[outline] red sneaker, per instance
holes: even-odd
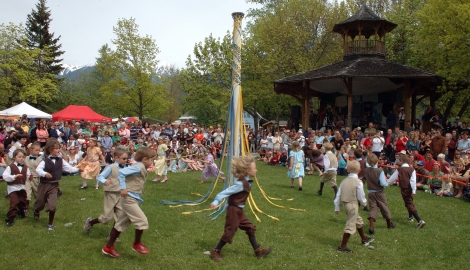
[[[150,252],[145,246],[145,245],[140,242],[141,243],[135,244],[133,244],[132,247],[133,250],[139,252],[141,254],[149,254]]]
[[[114,246],[113,246],[109,248],[105,245],[104,245],[102,249],[102,253],[106,255],[108,255],[114,258],[119,258],[120,256],[120,255],[114,248]]]

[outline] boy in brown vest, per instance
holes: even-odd
[[[361,181],[362,179],[363,184],[365,184],[364,173],[365,173],[366,165],[366,161],[364,158],[364,151],[360,149],[355,149],[354,151],[354,155],[356,159],[356,161],[358,161],[360,165],[360,170],[358,174],[358,177]],[[363,209],[365,211],[369,211],[369,210],[366,204]],[[359,201],[358,203],[360,204]]]
[[[99,223],[106,224],[113,219],[116,220],[122,210],[120,202],[120,190],[118,178],[118,173],[120,169],[124,168],[126,163],[128,159],[128,154],[126,150],[122,148],[117,148],[114,152],[114,158],[115,162],[110,165],[105,167],[103,171],[96,177],[96,180],[105,185],[103,189],[105,191],[104,198],[104,213],[97,218],[93,219],[89,217],[85,220],[84,231],[89,234],[91,228],[94,224]]]
[[[426,224],[424,220],[420,219],[416,207],[414,206],[413,199],[415,195],[416,191],[416,173],[414,169],[409,166],[410,159],[408,155],[404,154],[400,154],[397,160],[396,159],[396,164],[399,166],[388,180],[387,183],[390,185],[399,179],[399,186],[401,190],[402,197],[409,214],[408,220],[413,223],[414,218],[418,221],[417,228],[423,228]]]
[[[58,187],[62,176],[62,172],[75,173],[79,171],[79,169],[73,167],[59,156],[60,150],[60,145],[56,138],[50,138],[46,143],[44,150],[44,158],[38,165],[36,171],[39,176],[39,181],[37,196],[34,206],[34,218],[39,221],[40,213],[46,206],[46,212],[49,212],[48,230],[52,232],[55,228],[53,222],[56,210],[56,204],[58,193]]]
[[[16,149],[12,155],[14,162],[9,165],[5,170],[3,174],[3,178],[7,183],[7,190],[8,196],[10,200],[10,205],[8,213],[7,212],[6,226],[10,227],[14,225],[14,220],[18,215],[21,219],[25,217],[25,213],[27,210],[27,196],[25,188],[25,183],[28,178],[32,176],[28,168],[24,163],[26,152],[21,149]]]
[[[367,162],[370,167],[366,167],[364,174],[364,178],[367,184],[368,192],[368,198],[370,209],[369,216],[368,218],[370,223],[369,234],[375,234],[374,223],[377,217],[378,210],[379,208],[384,219],[386,219],[387,224],[387,228],[395,228],[396,224],[393,222],[391,222],[391,214],[388,208],[386,196],[382,189],[388,186],[386,181],[385,174],[383,170],[377,166],[378,160],[377,156],[374,154],[367,156]]]
[[[33,194],[35,198],[37,198],[37,194],[39,182],[39,175],[38,175],[36,170],[39,164],[42,160],[43,159],[39,157],[40,149],[40,145],[38,142],[34,142],[29,148],[29,153],[30,153],[25,159],[25,163],[30,171],[32,175],[32,180],[28,179],[26,182],[27,202],[29,206]],[[27,213],[25,213],[26,215],[27,217]]]
[[[260,247],[256,240],[255,234],[256,228],[247,218],[243,210],[246,201],[250,193],[252,179],[251,181],[250,177],[255,177],[257,172],[255,160],[250,156],[244,156],[236,158],[232,161],[232,172],[237,179],[233,184],[233,185],[219,193],[209,207],[213,209],[217,208],[224,198],[228,197],[228,205],[226,209],[226,219],[224,232],[217,246],[210,251],[210,256],[214,261],[219,262],[223,261],[223,260],[220,254],[221,250],[226,243],[232,243],[232,239],[238,227],[239,228],[245,231],[254,250],[256,257],[261,258],[266,256],[273,250],[272,248],[266,249]]]
[[[338,162],[337,158],[332,152],[333,148],[334,148],[333,144],[327,142],[323,144],[323,148],[327,151],[325,152],[323,161],[324,163],[324,173],[322,176],[321,180],[320,189],[316,192],[320,195],[322,195],[322,192],[325,182],[329,182],[334,191],[336,197],[337,189],[336,178],[337,174]]]
[[[139,206],[143,201],[141,197],[148,172],[147,173],[147,168],[151,166],[156,156],[156,152],[149,148],[139,148],[135,154],[135,161],[138,162],[129,167],[119,170],[118,177],[121,199],[120,199],[122,211],[121,211],[111,232],[108,243],[102,247],[102,253],[110,256],[114,258],[119,258],[120,254],[114,249],[114,244],[120,233],[124,231],[132,224],[135,226],[135,239],[131,249],[142,254],[148,254],[149,250],[142,244],[141,239],[144,230],[148,229],[148,220],[144,213]]]
[[[363,189],[363,184],[357,175],[360,170],[360,164],[356,161],[349,161],[347,165],[349,174],[348,177],[343,180],[340,186],[336,197],[334,201],[335,209],[335,214],[339,214],[341,201],[347,216],[346,226],[344,230],[343,237],[341,244],[336,251],[340,252],[351,253],[352,251],[347,248],[347,243],[351,235],[358,231],[362,241],[362,245],[367,246],[375,240],[371,237],[367,237],[364,233],[363,226],[363,221],[358,212],[358,201],[360,201],[362,205],[366,205],[367,201]]]

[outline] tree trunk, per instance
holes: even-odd
[[[459,111],[457,115],[457,116],[462,117],[466,111],[470,102],[470,99],[466,99],[463,105]]]

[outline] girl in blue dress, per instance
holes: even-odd
[[[289,158],[288,177],[291,178],[291,188],[294,188],[294,178],[298,178],[299,186],[299,191],[302,191],[302,180],[305,174],[304,173],[304,160],[305,158],[303,150],[302,151],[298,141],[294,141],[292,144],[292,149],[289,154]]]

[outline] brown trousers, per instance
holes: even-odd
[[[34,204],[34,210],[37,214],[38,213],[43,210],[46,205],[46,212],[54,212],[58,209],[56,207],[57,197],[57,193],[59,184],[58,182],[56,183],[39,183],[37,197]]]
[[[233,205],[229,205],[226,210],[226,217],[224,233],[221,240],[227,243],[232,243],[232,239],[236,232],[238,228],[245,231],[247,235],[255,235],[256,227],[249,221],[244,212],[243,209]]]
[[[386,219],[391,219],[391,214],[389,210],[385,193],[382,191],[378,192],[373,192],[368,194],[369,205],[370,209],[369,214],[369,219],[372,218],[375,222],[377,217],[378,211],[379,208],[380,210],[383,218]]]
[[[409,213],[410,213],[417,210],[413,202],[412,191],[411,187],[406,189],[401,189],[402,198],[403,198],[405,205]]]
[[[10,203],[9,210],[7,213],[7,218],[9,219],[13,219],[17,216],[19,211],[23,211],[28,209],[28,206],[26,198],[27,198],[27,195],[25,190],[18,190],[20,191],[15,191],[10,193],[8,196],[10,200]],[[22,215],[24,215],[23,212]]]

